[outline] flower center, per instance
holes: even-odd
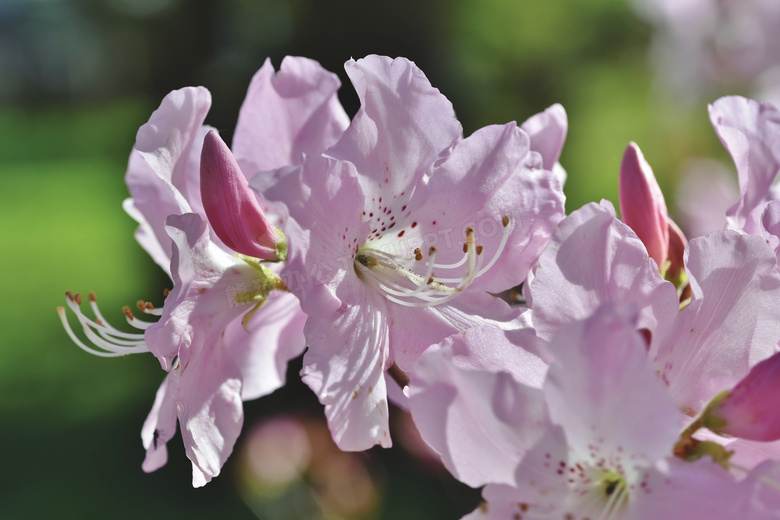
[[[428,249],[427,259],[420,247],[407,254],[396,254],[379,248],[366,245],[358,249],[354,262],[355,273],[367,285],[382,293],[388,300],[401,305],[412,307],[427,307],[445,303],[453,299],[466,289],[478,277],[484,274],[493,266],[506,246],[511,229],[509,216],[502,217],[503,233],[501,241],[489,262],[483,267],[483,246],[475,242],[474,229],[470,227],[466,229],[466,239],[463,245],[463,256],[457,261],[450,263],[440,263],[436,261],[438,250],[434,245]]]

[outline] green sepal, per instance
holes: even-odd
[[[274,230],[281,236],[281,240],[277,243],[276,248],[276,254],[278,258],[277,262],[284,262],[287,260],[288,248],[285,235],[281,229],[273,225]]]
[[[734,454],[734,450],[728,450],[723,446],[714,442],[708,441],[699,441],[688,451],[683,459],[690,462],[698,460],[705,456],[711,456],[714,462],[718,464],[728,471],[729,467],[728,460]]]
[[[712,413],[712,409],[714,408],[727,398],[730,393],[730,390],[724,390],[714,397],[707,405],[701,415],[701,418],[703,426],[715,432],[717,432],[727,424],[726,420]]]
[[[242,323],[244,330],[248,332],[248,323],[254,314],[267,300],[269,293],[274,290],[290,291],[283,280],[275,273],[260,263],[260,260],[246,255],[239,254],[235,255],[254,269],[258,275],[255,281],[257,286],[253,289],[236,294],[234,299],[238,303],[254,303],[255,305],[246,313],[242,319]]]

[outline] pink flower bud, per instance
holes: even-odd
[[[705,426],[718,433],[723,433],[746,439],[760,441],[772,441],[780,439],[780,354],[776,354],[754,366],[748,374],[730,391],[723,392],[710,403],[704,413],[702,419]]]
[[[632,142],[627,148],[622,161],[619,178],[619,199],[621,215],[623,222],[633,229],[645,246],[650,257],[654,259],[660,269],[667,259],[669,243],[668,219],[665,201],[650,166],[646,161],[638,146]]]
[[[201,154],[200,173],[201,196],[204,208],[210,224],[219,238],[230,248],[239,253],[264,260],[278,261],[284,258],[286,250],[285,238],[270,223],[265,216],[230,150],[215,130],[210,130],[205,137]]]

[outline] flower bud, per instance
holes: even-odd
[[[266,218],[228,146],[224,142],[215,130],[210,130],[205,137],[201,154],[200,173],[200,182],[202,202],[210,224],[219,238],[230,248],[239,253],[263,260],[277,261],[285,259],[286,245],[283,235]]]
[[[669,237],[667,209],[663,195],[651,169],[637,145],[631,142],[625,151],[621,165],[619,179],[619,202],[622,220],[636,233],[647,249],[649,256],[655,260],[661,270],[668,257]]]
[[[723,433],[746,439],[760,441],[772,441],[780,439],[780,353],[775,355],[755,365],[750,371],[732,390],[724,392],[715,397],[705,410],[702,417],[703,425],[717,433]]]

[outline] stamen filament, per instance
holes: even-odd
[[[73,295],[69,291],[66,295],[66,305],[74,313],[82,327],[85,335],[92,344],[102,350],[97,350],[87,345],[78,338],[73,331],[67,318],[67,312],[65,307],[58,307],[57,311],[64,328],[71,339],[77,346],[88,353],[102,357],[114,357],[136,353],[149,352],[142,333],[129,333],[120,331],[114,327],[104,318],[97,305],[94,293],[89,294],[90,305],[96,318],[92,320],[83,314],[79,305],[82,299],[80,294]],[[153,323],[132,319],[129,319],[132,315],[127,308],[125,311],[128,322],[134,327],[143,330]]]
[[[506,246],[511,230],[510,221],[509,217],[505,216],[502,218],[503,230],[502,239],[500,244],[489,263],[477,273],[477,277],[482,275],[490,269],[496,262]]]

